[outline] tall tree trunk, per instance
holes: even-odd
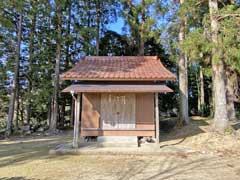
[[[68,69],[70,66],[71,64],[72,66],[70,51],[70,39],[69,41],[70,33],[71,21],[71,17],[72,13],[71,12],[72,8],[72,4],[71,0],[69,0],[68,3],[69,4],[68,9],[68,13],[67,28],[67,34],[68,40],[66,42],[66,67],[64,68]]]
[[[18,82],[16,94],[15,107],[14,123],[14,130],[18,130],[19,124],[19,103],[20,105],[19,100],[19,82]]]
[[[60,128],[64,128],[65,118],[65,101],[61,104],[60,108],[60,112],[58,113],[60,113],[59,118],[60,118],[59,122],[59,126]]]
[[[197,93],[198,97],[197,95],[198,99],[198,113],[200,116],[201,112],[201,95],[200,84],[199,86],[200,82],[200,76],[199,78],[198,74],[196,74],[196,78],[197,84],[196,83],[197,87]]]
[[[145,14],[145,0],[142,0],[142,10],[141,25],[140,39],[139,48],[139,55],[144,56],[144,52],[145,38],[145,17],[146,19]]]
[[[187,59],[184,53],[181,50],[180,54],[179,65],[179,81],[180,99],[180,111],[179,124],[189,124],[188,104],[188,64]],[[185,38],[186,24],[186,17],[180,17],[180,23],[179,40],[179,44],[182,44]],[[184,2],[184,0],[180,0],[180,1],[181,6]]]
[[[212,72],[212,84],[211,82],[212,86],[211,88],[212,92],[211,101],[211,105],[212,109],[211,107],[211,112],[210,116],[213,117],[214,117],[215,109],[215,98],[214,93],[215,95],[214,91],[215,93],[214,82],[214,75]]]
[[[24,103],[22,97],[20,102],[21,106],[21,107],[19,111],[20,111],[21,125],[25,124],[24,123],[24,117],[25,119],[24,114],[24,109],[25,111],[24,107]]]
[[[71,27],[72,5],[72,0],[68,0],[68,5],[67,10],[68,14],[67,25],[67,34],[68,40],[66,42],[66,59],[65,70],[67,70],[71,67],[73,63],[71,59],[70,48],[70,44],[71,42],[69,38],[70,38],[71,32]],[[67,98],[63,97],[63,105],[65,106],[66,104],[66,99]],[[71,118],[71,113],[69,116],[70,120]],[[64,107],[61,108],[64,109],[65,112],[65,107]],[[64,122],[63,123],[64,125]]]
[[[203,106],[205,104],[205,100],[204,85],[204,80],[203,69],[201,65],[200,68],[200,84],[201,96],[200,100],[201,98],[201,105]]]
[[[100,0],[97,0],[96,5],[97,19],[96,34],[96,53],[97,57],[99,54],[99,50],[100,36],[100,28],[101,14],[100,7],[101,9],[100,4]]]
[[[202,66],[200,66],[199,73],[200,88],[199,101],[200,101],[199,104],[199,111],[202,116],[203,114],[203,108],[205,104],[205,100],[204,85],[204,81],[203,70]]]
[[[8,116],[6,124],[6,135],[7,137],[11,135],[12,129],[12,124],[14,116],[15,105],[16,101],[16,95],[18,95],[18,91],[19,73],[20,55],[21,44],[22,28],[22,24],[23,12],[21,11],[18,19],[17,30],[17,40],[16,55],[15,60],[14,75],[12,85],[12,89],[9,106]]]
[[[33,63],[34,47],[34,39],[35,33],[36,19],[36,15],[35,13],[33,14],[32,23],[30,29],[29,52],[29,63],[28,80],[28,95],[26,111],[26,118],[27,124],[30,124],[31,114],[32,108],[31,110],[32,92],[32,69]]]
[[[91,41],[90,43],[91,39],[90,41],[91,34],[89,28],[90,30],[91,24],[91,7],[92,9],[91,5],[91,1],[86,1],[83,3],[86,3],[87,11],[86,9],[87,13],[87,23],[88,35],[86,39],[87,45],[87,50],[86,48],[87,53],[85,54],[90,55],[91,53],[91,46],[90,48]]]
[[[211,21],[211,30],[212,32],[211,37],[215,47],[213,47],[212,52],[212,68],[214,79],[213,83],[214,89],[214,105],[215,103],[214,115],[213,130],[223,133],[226,128],[228,124],[228,120],[226,104],[226,95],[225,80],[224,63],[222,58],[221,57],[221,51],[216,47],[219,43],[219,39],[218,35],[219,31],[219,24],[216,18],[217,18],[218,8],[218,1],[216,0],[209,0],[210,19]]]
[[[56,131],[58,118],[59,108],[58,99],[59,101],[59,75],[60,67],[61,49],[61,42],[62,20],[62,14],[61,10],[62,10],[61,6],[62,6],[60,2],[57,2],[56,6],[57,10],[57,15],[56,13],[57,19],[57,42],[56,53],[55,70],[54,88],[53,97],[53,110],[51,116],[50,128],[50,132],[55,133]]]
[[[53,103],[53,99],[54,98],[50,97],[48,103],[48,108],[47,121],[47,126],[50,127],[51,122],[51,118],[53,107],[52,103],[53,105],[52,101]]]
[[[235,91],[237,87],[237,77],[236,73],[229,68],[225,68],[227,69],[226,71],[227,77],[226,82],[227,98],[227,111],[229,120],[236,120],[236,112],[234,103],[236,99],[235,95]]]
[[[234,103],[236,99],[235,89],[236,91],[238,87],[237,76],[236,72],[233,71],[229,68],[225,68],[227,69],[226,71],[227,77],[226,81],[227,99],[227,111],[229,120],[233,121],[237,119],[236,116],[235,104]],[[233,6],[236,2],[236,0],[230,0],[230,2]]]

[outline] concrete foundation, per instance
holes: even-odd
[[[137,136],[101,136],[97,137],[97,142],[98,146],[103,147],[138,147],[138,140]]]

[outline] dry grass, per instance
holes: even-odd
[[[193,117],[190,125],[181,128],[177,128],[177,127],[169,133],[165,134],[162,134],[161,139],[162,145],[168,145],[175,144],[175,146],[179,146],[178,145],[187,147],[192,149],[195,150],[206,152],[211,154],[215,154],[217,153],[221,154],[224,150],[229,150],[233,153],[226,153],[229,155],[234,156],[238,156],[240,153],[240,129],[237,128],[239,123],[232,123],[232,126],[231,131],[227,131],[225,135],[224,136],[219,134],[217,134],[211,131],[211,119],[206,118],[194,117]]]
[[[162,142],[160,145],[166,145],[176,147],[186,147],[200,150],[201,153],[184,155],[178,154],[166,154],[158,156],[148,156],[122,155],[114,156],[108,155],[103,156],[99,155],[93,156],[86,155],[76,156],[52,156],[48,155],[49,149],[53,148],[62,143],[71,141],[71,136],[70,134],[53,137],[18,138],[5,141],[0,141],[0,180],[10,180],[50,179],[54,180],[64,179],[68,180],[89,179],[120,179],[185,179],[202,179],[206,180],[219,179],[226,179],[230,180],[240,179],[240,161],[238,153],[240,149],[238,137],[232,135],[220,136],[208,132],[209,126],[209,120],[201,120],[194,120],[191,125],[182,129],[176,129],[169,134],[162,136]],[[179,142],[179,144],[170,145]],[[185,139],[181,142],[184,137]]]

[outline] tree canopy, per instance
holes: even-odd
[[[225,121],[236,119],[240,113],[240,35],[240,2],[236,0],[191,0],[179,1],[171,0],[165,1],[145,0],[137,1],[133,0],[109,1],[91,0],[87,1],[81,0],[40,0],[36,1],[30,0],[5,0],[0,2],[0,130],[11,132],[17,131],[21,125],[42,126],[49,128],[64,128],[64,123],[72,120],[72,111],[73,101],[70,95],[59,93],[62,89],[72,82],[60,82],[59,75],[72,67],[82,57],[88,55],[114,55],[118,56],[151,55],[156,55],[160,57],[165,65],[173,72],[178,75],[178,81],[166,83],[175,90],[174,95],[163,95],[159,98],[163,105],[159,111],[170,111],[175,108],[184,112],[180,117],[191,115],[198,115],[215,117],[215,127],[223,122],[217,120],[226,115]],[[117,33],[111,28],[111,24],[118,24],[121,19],[124,23],[121,34]],[[218,102],[220,96],[227,101]],[[50,121],[57,124],[51,125]],[[221,106],[222,102],[226,106]]]

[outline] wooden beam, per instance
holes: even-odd
[[[160,140],[159,139],[159,134],[160,136],[159,129],[159,104],[158,97],[158,93],[155,93],[155,123],[156,137],[156,141],[158,144]]]
[[[75,100],[75,114],[74,123],[74,127],[73,142],[73,148],[78,148],[79,133],[79,129],[80,113],[80,101],[81,97],[80,99],[80,94],[78,94],[76,99]]]

